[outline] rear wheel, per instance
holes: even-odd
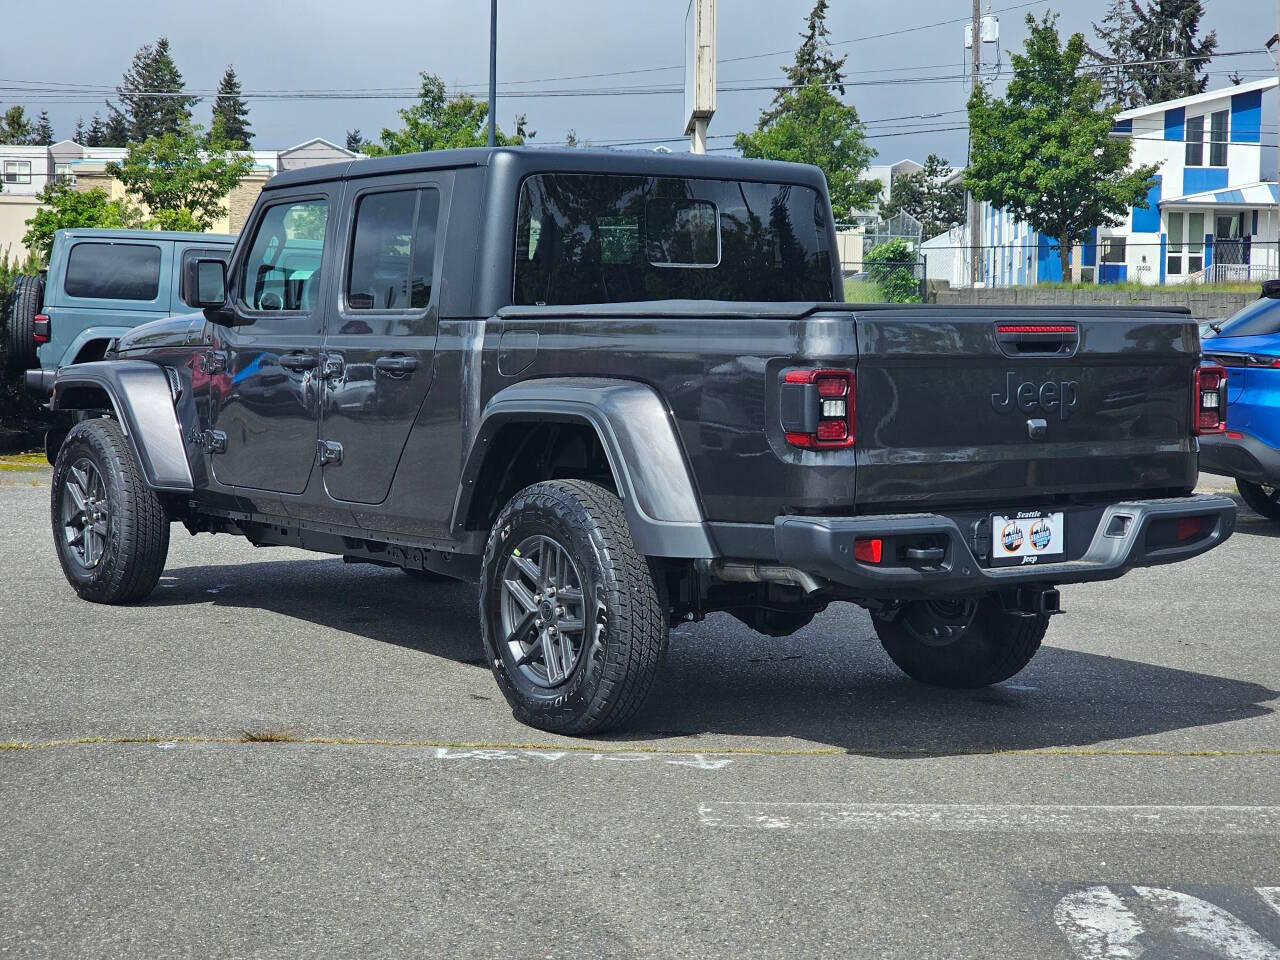
[[[51,521],[57,553],[66,578],[82,599],[108,604],[128,603],[145,598],[154,588],[164,568],[169,542],[169,519],[158,497],[142,481],[125,437],[115,421],[99,417],[74,425],[57,455],[51,486]]]
[[[1280,521],[1280,486],[1275,485],[1259,484],[1241,480],[1237,480],[1237,487],[1241,497],[1247,505],[1257,513],[1270,520]]]
[[[920,682],[948,688],[974,688],[1001,682],[1020,672],[1030,661],[1040,646],[1048,625],[1048,616],[1027,616],[1004,611],[997,597],[990,596],[976,599],[917,601],[904,605],[893,620],[873,619],[873,624],[884,648],[894,663],[910,677]]]
[[[33,337],[34,318],[43,308],[44,280],[37,276],[26,276],[18,278],[8,315],[5,345],[6,349],[6,364],[10,373],[15,374],[37,366],[36,344]]]
[[[490,666],[517,719],[532,726],[563,734],[591,734],[621,725],[640,707],[656,676],[668,638],[666,609],[649,563],[634,548],[619,497],[602,487],[585,481],[565,480],[537,483],[519,492],[503,509],[492,528],[483,560],[480,597],[483,642]]]

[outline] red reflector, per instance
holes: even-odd
[[[816,436],[821,441],[840,441],[846,439],[848,434],[846,421],[842,419],[838,420],[833,419],[829,420],[819,420]]]
[[[1236,440],[1243,440],[1244,438],[1243,434],[1238,432],[1232,431],[1227,431],[1226,435],[1229,439]]]
[[[786,441],[789,445],[801,448],[813,448],[816,444],[816,437],[812,434],[792,432],[786,432],[785,437]]]
[[[1176,530],[1176,538],[1180,541],[1186,541],[1195,538],[1200,534],[1203,524],[1203,517],[1185,517],[1178,520]]]
[[[816,381],[817,390],[820,397],[827,398],[836,398],[845,396],[848,386],[848,379],[844,376],[817,376]]]
[[[48,316],[43,314],[38,314],[33,317],[32,326],[32,338],[35,343],[40,344],[49,342],[50,338],[50,321]]]
[[[883,542],[881,538],[856,538],[854,544],[854,555],[856,560],[863,563],[879,564],[882,560]]]
[[[1039,325],[1017,324],[1019,325],[998,325],[998,332],[1002,334],[1075,334],[1076,328],[1072,325],[1043,324]]]

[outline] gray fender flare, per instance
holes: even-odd
[[[76,388],[89,388],[106,394],[116,419],[127,437],[145,482],[151,488],[162,491],[191,492],[194,486],[168,376],[159,365],[141,360],[117,360],[75,364],[59,369],[54,379],[51,406],[53,410],[71,410],[91,408]]]
[[[473,444],[467,457],[454,510],[454,531],[459,534],[465,522],[491,440],[504,424],[521,420],[586,422],[595,429],[612,469],[637,551],[643,555],[697,559],[718,556],[706,526],[694,485],[665,403],[651,387],[633,381],[587,378],[546,378],[517,383],[498,392],[484,408]]]

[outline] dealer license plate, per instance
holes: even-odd
[[[1060,512],[1019,511],[1011,516],[992,514],[992,566],[1028,565],[1040,562],[1062,560],[1065,551],[1064,514]]]

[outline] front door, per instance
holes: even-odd
[[[365,182],[345,208],[351,212],[339,294],[331,305],[324,350],[327,375],[323,389],[321,437],[325,448],[324,484],[329,496],[342,501],[376,504],[386,499],[403,449],[432,382],[438,317],[437,263],[452,175],[445,170],[424,180],[421,174]]]
[[[230,279],[233,320],[215,328],[214,340],[198,362],[206,377],[212,431],[206,446],[214,476],[219,484],[293,494],[304,491],[316,460],[318,410],[325,297],[321,279],[325,261],[331,208],[338,201],[321,188],[287,193],[263,207],[248,228],[251,242],[233,265]]]

